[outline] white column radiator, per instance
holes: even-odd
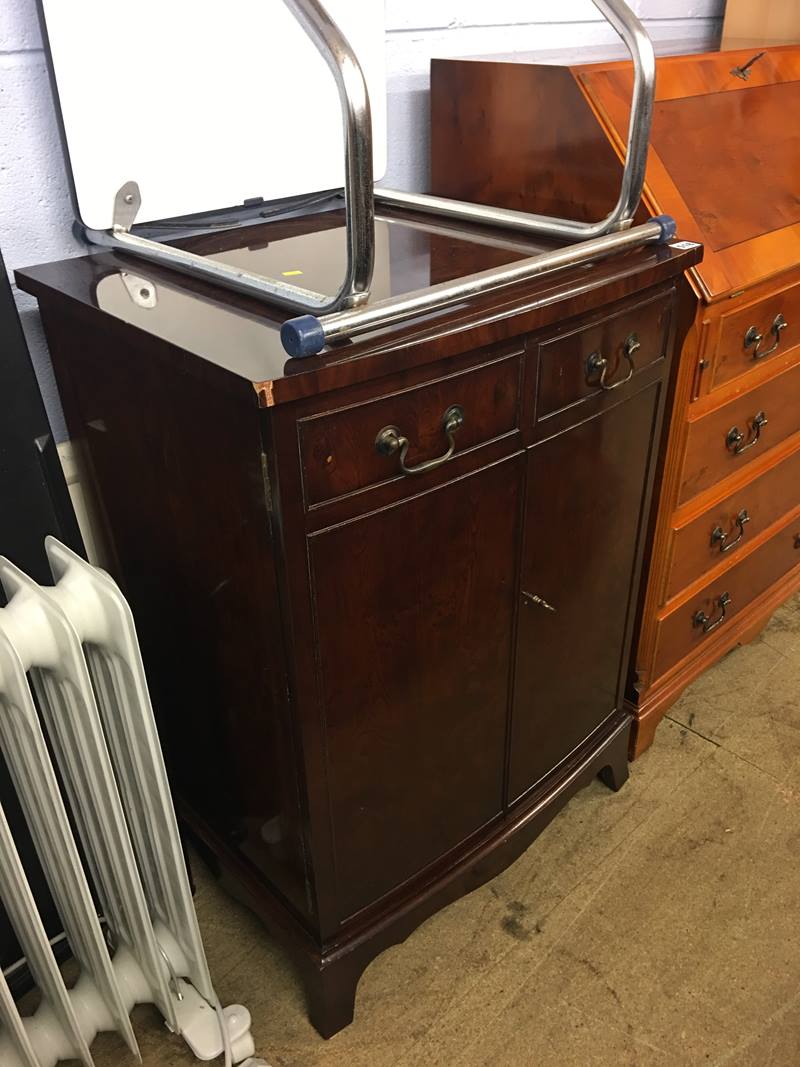
[[[114,581],[50,537],[45,544],[55,584],[43,589],[5,559],[0,559],[0,577],[9,605],[0,610],[0,742],[71,950],[81,969],[77,983],[67,989],[46,935],[2,809],[0,813],[0,894],[42,998],[35,1015],[20,1016],[4,977],[0,976],[0,1066],[5,1067],[53,1067],[59,1060],[74,1059],[92,1067],[90,1046],[99,1030],[116,1030],[138,1058],[139,1051],[129,1015],[136,1003],[155,1003],[171,1031],[182,1035],[198,1060],[210,1060],[224,1054],[227,1065],[244,1061],[255,1067],[249,1012],[239,1004],[222,1010],[215,994],[202,945],[131,612]],[[106,938],[91,894],[48,749],[54,756],[105,920]]]

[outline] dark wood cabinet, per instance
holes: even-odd
[[[580,744],[621,706],[630,635],[632,595],[637,577],[643,513],[647,500],[649,449],[643,442],[652,441],[658,410],[659,382],[533,447],[528,454],[524,536],[521,564],[521,604],[517,643],[508,801],[516,801],[541,780],[572,748]]]
[[[307,984],[313,1022],[327,1036],[351,1020],[357,979],[375,954],[404,937],[435,910],[492,877],[520,854],[573,793],[599,773],[615,788],[625,780],[631,716],[621,705],[674,349],[687,327],[692,304],[682,273],[700,251],[652,246],[550,276],[299,361],[287,359],[278,343],[278,316],[263,305],[148,266],[148,307],[131,300],[122,273],[144,268],[105,253],[21,272],[20,284],[38,297],[70,428],[93,471],[116,575],[132,602],[182,817],[230,884],[289,948]],[[386,286],[414,288],[524,255],[525,241],[461,227],[450,241],[392,213],[377,224],[390,230],[377,268]],[[267,248],[291,262],[296,235],[341,228],[341,217],[314,217],[204,238],[204,251],[235,246],[243,258]]]
[[[326,721],[326,761],[339,919],[343,921],[408,880],[500,815],[503,809],[503,768],[515,598],[515,546],[519,521],[521,456],[515,454],[483,469],[309,537],[309,561],[318,639],[320,710]]]

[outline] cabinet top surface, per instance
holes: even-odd
[[[92,315],[100,314],[119,327],[133,328],[254,384],[264,405],[279,403],[491,343],[553,321],[560,306],[572,314],[674,276],[697,259],[701,250],[650,246],[578,268],[553,273],[446,312],[422,317],[405,326],[388,328],[331,348],[319,356],[295,361],[286,355],[279,337],[280,325],[291,315],[267,304],[132,257],[104,252],[17,270],[18,285],[41,300]],[[377,301],[537,254],[554,245],[483,229],[432,223],[406,213],[386,212],[376,222],[376,259],[372,296]],[[321,292],[335,292],[344,271],[346,250],[343,212],[328,212],[182,239],[181,246],[261,274],[278,277],[286,273],[301,284]],[[578,298],[585,303],[571,310]]]

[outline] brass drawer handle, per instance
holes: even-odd
[[[409,440],[394,426],[387,426],[380,431],[375,440],[375,448],[381,455],[390,456],[399,452],[400,468],[403,473],[408,475],[425,473],[434,470],[451,458],[456,449],[455,433],[464,423],[464,409],[459,405],[452,405],[445,411],[442,421],[442,427],[446,435],[448,443],[448,450],[440,456],[413,466],[407,466],[405,462],[410,445]]]
[[[726,447],[736,455],[740,455],[756,445],[760,439],[761,429],[769,422],[764,411],[760,411],[753,417],[750,438],[746,444],[743,443],[745,439],[744,433],[735,426],[730,429],[726,436]]]
[[[638,336],[635,332],[630,334],[624,343],[623,353],[629,364],[629,369],[625,378],[610,384],[606,382],[606,375],[608,371],[608,360],[597,350],[588,356],[586,368],[587,379],[592,379],[599,371],[600,377],[597,383],[603,390],[610,391],[627,383],[632,377],[635,371],[635,367],[633,357],[641,346]]]
[[[750,517],[746,509],[742,509],[736,517],[735,524],[738,528],[739,532],[737,537],[731,541],[728,540],[730,534],[724,532],[721,526],[715,526],[711,534],[711,548],[718,544],[721,555],[731,550],[743,540],[745,534],[744,525],[750,521]]]
[[[723,592],[717,599],[717,603],[720,609],[720,614],[715,620],[702,611],[697,611],[693,618],[693,627],[702,627],[703,634],[708,634],[723,624],[726,618],[726,609],[732,600],[728,592]]]
[[[780,312],[775,318],[770,328],[770,332],[775,335],[775,341],[769,349],[759,352],[759,347],[763,339],[763,335],[756,326],[751,326],[747,331],[744,338],[744,348],[748,349],[754,346],[753,359],[758,360],[769,356],[777,350],[780,344],[782,331],[788,327],[788,323]]]

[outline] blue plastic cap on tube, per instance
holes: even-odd
[[[661,228],[661,235],[657,243],[667,243],[675,238],[677,231],[677,225],[675,219],[669,215],[664,214],[654,217],[649,221],[658,223]]]
[[[319,353],[325,345],[325,334],[324,329],[318,318],[312,315],[303,315],[287,321],[282,325],[280,334],[284,349],[291,356],[297,358],[307,357]]]

